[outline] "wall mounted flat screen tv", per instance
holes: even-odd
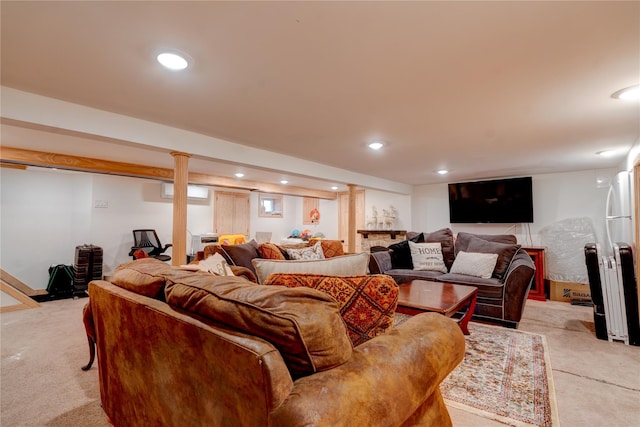
[[[482,181],[454,183],[448,184],[449,196],[450,223],[533,223],[532,177],[524,177],[516,178]]]

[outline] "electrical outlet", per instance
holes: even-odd
[[[95,200],[94,203],[94,208],[108,208],[108,200]]]

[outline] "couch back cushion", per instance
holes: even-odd
[[[319,290],[333,297],[339,303],[341,315],[347,327],[348,335],[354,347],[372,338],[385,332],[392,327],[398,298],[398,284],[388,275],[372,275],[341,277],[334,276],[303,274],[271,274],[264,284],[285,286],[290,288],[307,287]]]
[[[502,280],[510,265],[514,255],[517,253],[521,246],[517,244],[517,238],[513,235],[502,234],[490,235],[459,232],[455,242],[455,252],[456,256],[461,251],[483,253],[498,253],[498,260],[492,277]]]
[[[204,273],[190,273],[179,272],[167,276],[165,292],[167,304],[200,315],[239,330],[259,337],[271,343],[279,350],[293,377],[298,377],[333,368],[345,362],[351,357],[352,347],[336,301],[324,292],[309,288],[292,289],[280,286],[264,286],[252,284],[241,278],[226,276],[214,276]]]
[[[468,246],[472,238],[478,238],[490,242],[509,244],[517,244],[517,238],[513,235],[500,234],[494,235],[475,234],[473,233],[459,232],[456,237],[455,244],[455,254],[461,251],[469,252]]]
[[[116,268],[110,279],[113,284],[139,294],[150,297],[164,299],[165,275],[173,270],[170,265],[155,258],[142,258],[122,264]]]
[[[363,252],[357,254],[347,255],[319,260],[288,260],[284,261],[278,260],[253,259],[253,263],[259,283],[264,283],[270,274],[277,273],[297,273],[318,274],[334,276],[355,276],[367,274],[369,255],[368,253]]]

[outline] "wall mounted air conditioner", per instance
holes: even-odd
[[[197,200],[203,200],[208,199],[209,195],[209,190],[207,187],[191,185],[188,185],[187,191],[187,195],[188,199]],[[161,197],[164,198],[172,199],[174,195],[174,187],[173,183],[162,183]]]

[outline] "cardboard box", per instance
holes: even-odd
[[[572,300],[591,301],[590,288],[589,284],[583,284],[571,282],[563,282],[550,280],[550,299],[554,301],[571,302]]]

